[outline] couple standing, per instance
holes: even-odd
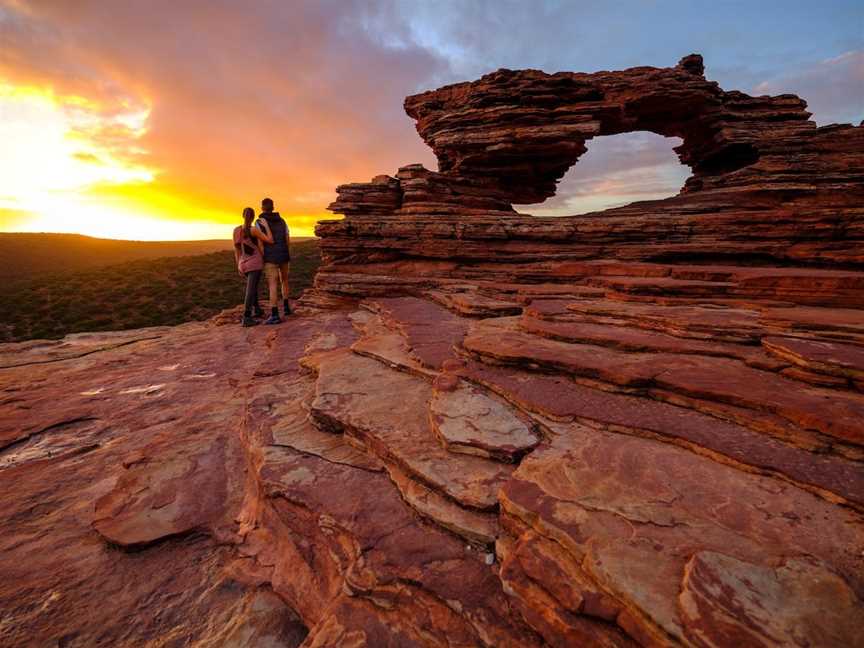
[[[256,222],[254,209],[248,207],[243,210],[243,225],[235,228],[233,236],[235,259],[238,270],[247,280],[242,326],[252,326],[258,324],[258,318],[264,317],[258,301],[258,289],[262,271],[266,277],[268,284],[271,313],[265,324],[277,324],[281,322],[278,307],[278,284],[281,284],[284,313],[286,317],[291,313],[289,301],[290,233],[286,222],[274,208],[273,199],[265,198],[261,201],[262,211]]]

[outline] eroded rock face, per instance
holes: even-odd
[[[294,316],[280,327],[240,328],[238,311],[182,327],[69,337],[61,342],[0,345],[0,635],[2,645],[387,646],[495,647],[646,646],[859,646],[864,608],[864,290],[860,127],[815,128],[796,97],[754,98],[723,91],[702,77],[701,59],[688,56],[677,68],[560,75],[506,71],[407,99],[406,106],[441,161],[440,173],[411,166],[367,184],[342,186],[334,208],[347,218],[318,227],[328,261]],[[547,195],[590,137],[635,129],[678,135],[695,174],[680,197],[574,218],[534,219],[514,213],[510,204]]]

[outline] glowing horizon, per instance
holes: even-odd
[[[244,206],[232,210],[204,205],[161,183],[159,170],[145,164],[147,150],[139,143],[148,130],[149,107],[127,106],[108,116],[103,115],[98,104],[77,95],[58,96],[51,87],[11,84],[0,79],[0,138],[4,143],[0,156],[0,232],[71,233],[109,239],[151,241],[196,240],[227,238]],[[285,214],[296,236],[314,236],[306,216]]]

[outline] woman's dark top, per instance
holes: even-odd
[[[273,244],[264,243],[264,262],[278,264],[290,262],[290,254],[287,239],[288,227],[286,222],[282,218],[278,212],[271,212],[269,213],[263,213],[259,216],[268,222],[266,223],[270,228],[274,240]]]

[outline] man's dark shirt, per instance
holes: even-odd
[[[264,243],[264,259],[265,263],[274,263],[278,264],[290,262],[290,253],[287,238],[288,229],[287,224],[278,212],[265,212],[259,216],[266,221],[271,231],[274,240],[273,244]]]

